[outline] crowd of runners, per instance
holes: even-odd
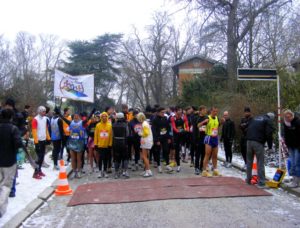
[[[32,135],[37,159],[31,162],[34,169],[33,178],[38,180],[46,177],[42,169],[45,165],[44,159],[47,145],[52,144],[52,151],[53,169],[59,170],[58,161],[64,159],[71,164],[73,170],[71,178],[81,178],[84,173],[88,174],[97,173],[97,178],[130,178],[130,172],[143,171],[141,174],[144,178],[153,176],[153,169],[157,167],[157,173],[180,173],[182,168],[181,163],[189,163],[195,174],[204,177],[221,176],[218,167],[218,159],[219,140],[223,142],[226,158],[223,165],[227,168],[231,168],[233,141],[235,137],[235,126],[227,110],[220,115],[216,107],[208,108],[202,105],[198,108],[190,106],[184,109],[178,106],[165,108],[160,106],[148,107],[143,111],[123,105],[121,111],[116,111],[114,107],[108,107],[101,111],[93,110],[89,113],[71,113],[70,108],[61,109],[56,107],[52,110],[44,106],[39,107],[34,115],[30,114],[30,106],[26,105],[23,112],[17,111],[13,100],[8,99],[1,111],[0,135],[1,157],[0,167],[2,175],[8,178],[0,185],[12,185],[9,196],[14,197],[15,193],[15,175],[17,147],[25,150]],[[253,117],[249,107],[245,107],[244,115],[238,126],[242,133],[240,145],[247,175],[245,182],[250,185],[252,165],[254,154],[257,158],[258,172],[258,186],[265,187],[264,158],[265,142],[271,150],[274,130],[273,126],[274,114],[268,113],[264,115]],[[291,174],[294,178],[294,186],[299,186],[300,170],[300,157],[299,153],[300,143],[298,138],[300,131],[300,121],[291,110],[285,110],[283,117],[284,135],[291,159]],[[22,142],[21,137],[26,142]],[[27,154],[30,161],[30,155]]]

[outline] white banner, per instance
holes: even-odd
[[[88,75],[84,75],[74,76],[70,75],[58,70],[55,70],[54,91],[54,96],[57,97],[66,98],[76,100],[89,102],[93,103],[94,101],[94,75],[92,74]]]

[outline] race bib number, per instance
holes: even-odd
[[[139,134],[142,130],[142,126],[140,125],[135,125],[134,128],[135,133]]]
[[[71,137],[73,139],[79,139],[79,135],[77,134],[72,134]]]
[[[162,130],[161,128],[160,135],[164,135],[168,132],[167,131],[164,127]]]
[[[104,131],[103,131],[101,132],[100,133],[100,138],[104,139],[108,138],[108,134],[109,136],[108,132]]]
[[[213,128],[212,131],[212,136],[214,137],[218,136],[218,129],[217,128]]]

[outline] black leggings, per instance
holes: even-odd
[[[60,153],[61,150],[62,140],[54,140],[53,142],[52,140],[53,146],[52,156],[54,164],[56,167],[58,164],[58,157]]]
[[[102,171],[102,163],[104,167],[104,172],[107,172],[108,162],[109,156],[110,150],[111,152],[110,148],[98,148],[97,150],[99,154],[99,170]]]
[[[114,142],[113,151],[113,155],[115,166],[115,170],[118,170],[120,166],[121,162],[123,165],[123,169],[127,170],[128,168],[129,153],[128,152],[126,142]]]
[[[247,161],[247,140],[243,137],[242,136],[240,143],[241,148],[241,152],[243,159],[246,165]]]
[[[155,144],[155,154],[154,152],[155,161],[156,161],[158,166],[160,166],[160,154],[162,148],[163,153],[163,157],[166,163],[166,165],[169,165],[169,147],[168,140],[166,139],[162,140],[160,140],[160,145]]]
[[[231,163],[232,161],[232,141],[227,139],[224,139],[224,147],[226,159],[226,163],[227,162]]]
[[[195,154],[195,168],[197,168],[201,170],[203,169],[203,163],[205,155],[205,144],[203,143],[198,143],[195,149],[196,153]]]
[[[63,136],[62,140],[62,144],[60,154],[60,159],[63,159],[63,156],[64,148],[66,148],[68,156],[67,159],[68,163],[69,162],[71,158],[70,150],[68,149],[66,145],[69,138],[69,136]]]
[[[182,148],[180,148],[183,144],[185,140],[185,135],[183,134],[179,134],[181,133],[177,134],[175,132],[174,136],[175,152],[175,157],[177,165],[178,166],[180,166],[180,149]]]
[[[37,167],[36,171],[41,171],[41,168],[44,160],[45,152],[46,145],[46,141],[38,141],[38,144],[35,144],[35,150],[38,158],[37,162],[38,168]]]

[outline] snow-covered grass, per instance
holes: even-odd
[[[245,164],[243,159],[241,155],[239,154],[233,154],[232,163],[238,165],[239,167],[243,167]],[[277,169],[277,168],[267,166],[266,164],[265,167],[265,174],[267,179],[273,179],[275,173]],[[224,152],[223,148],[219,147],[219,149],[218,156],[224,159],[225,159],[225,150]],[[285,178],[286,179],[290,178],[286,175]]]
[[[7,222],[15,215],[23,209],[42,192],[45,188],[50,186],[58,177],[59,171],[53,171],[53,163],[50,157],[50,153],[48,153],[45,158],[46,163],[50,165],[50,168],[42,168],[43,172],[47,175],[41,180],[37,180],[32,178],[33,173],[33,169],[28,162],[22,165],[24,169],[18,170],[18,175],[16,189],[16,197],[12,198],[9,198],[9,201],[6,213],[4,215],[0,220],[0,228]]]

